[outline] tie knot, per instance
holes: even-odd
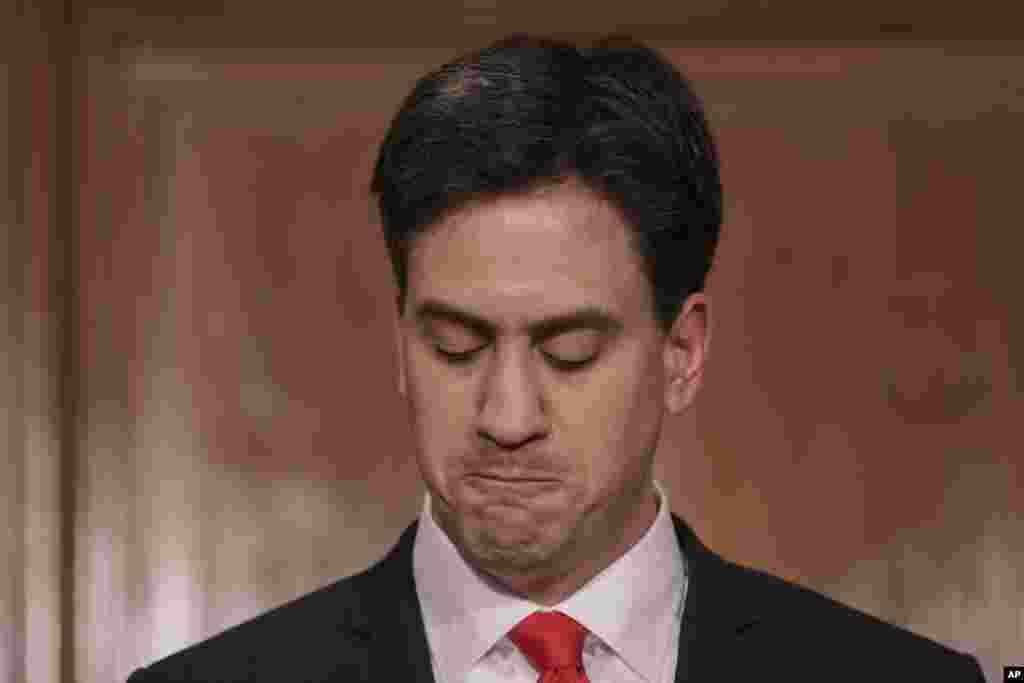
[[[528,616],[516,625],[509,633],[510,639],[540,672],[570,668],[576,669],[582,666],[582,648],[587,629],[567,615],[557,612],[547,612],[537,611]]]

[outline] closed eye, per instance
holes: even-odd
[[[440,347],[435,347],[435,350],[442,359],[451,364],[460,365],[468,363],[472,358],[480,349],[476,349],[464,352],[449,352]]]
[[[561,371],[569,372],[581,370],[594,361],[594,357],[587,358],[582,360],[569,360],[560,358],[547,353],[541,352],[552,366]],[[441,347],[434,347],[439,356],[446,362],[453,365],[465,365],[472,361],[474,356],[485,347],[483,347],[463,352],[453,352],[447,351]]]

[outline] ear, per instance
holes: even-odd
[[[704,292],[696,292],[686,300],[665,341],[664,356],[666,379],[666,408],[670,414],[678,414],[691,405],[702,382],[704,368],[708,353],[711,326],[709,300]]]
[[[394,336],[397,354],[397,389],[400,396],[406,397],[407,385],[403,330],[400,318],[397,315],[393,317],[394,325]]]

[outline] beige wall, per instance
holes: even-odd
[[[59,618],[59,546],[23,542],[59,525],[59,463],[54,444],[54,360],[12,332],[54,337],[51,318],[32,318],[25,296],[9,294],[6,367],[23,383],[0,388],[13,417],[1,491],[9,514],[15,573],[0,589],[3,680],[17,681],[59,661],[50,626],[66,624],[74,681],[108,681],[341,576],[356,572],[381,556],[416,513],[422,493],[404,410],[395,391],[390,321],[393,292],[383,243],[365,193],[371,166],[387,121],[415,78],[455,54],[454,47],[317,49],[246,44],[213,48],[165,19],[98,12],[83,29],[77,171],[75,392],[79,402],[63,477],[72,477],[69,611]],[[1021,239],[1015,225],[1024,57],[1005,44],[805,46],[700,45],[655,42],[691,75],[719,134],[728,202],[726,227],[710,289],[716,326],[706,387],[694,412],[668,425],[658,454],[658,473],[680,512],[718,552],[799,581],[940,641],[978,654],[991,681],[1024,643],[1022,459],[1013,427],[1022,406],[1024,328],[1015,296]],[[24,233],[6,229],[4,246],[25,253]],[[38,670],[18,658],[31,651],[50,658]],[[33,605],[49,625],[27,630]]]

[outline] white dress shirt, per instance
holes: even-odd
[[[687,581],[684,561],[662,485],[654,480],[659,505],[656,519],[641,538],[622,556],[562,602],[550,608],[513,595],[483,577],[465,562],[445,532],[432,520],[430,493],[426,494],[414,543],[413,566],[416,588],[422,611],[436,683],[537,683],[540,675],[506,635],[521,620],[536,610],[556,610],[569,615],[589,630],[583,645],[583,665],[591,683],[671,683],[674,679]]]

